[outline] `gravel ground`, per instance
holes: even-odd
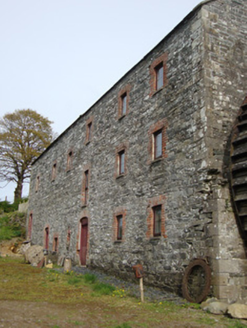
[[[138,280],[136,284],[134,283],[123,280],[114,276],[108,275],[102,272],[95,270],[89,269],[85,267],[80,267],[76,266],[72,267],[72,271],[77,272],[75,273],[81,274],[90,273],[96,275],[99,281],[101,282],[110,284],[118,288],[124,289],[130,295],[135,297],[140,298],[140,290]],[[171,301],[177,304],[183,304],[187,302],[177,295],[158,288],[153,287],[145,286],[145,276],[144,279],[144,299],[152,302]]]

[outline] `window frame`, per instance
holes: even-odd
[[[163,129],[159,129],[153,133],[153,159],[155,160],[161,158],[162,158],[163,148]],[[160,144],[159,146],[158,144],[158,136],[161,136]],[[158,145],[159,147],[158,149]]]
[[[120,120],[127,115],[128,115],[129,111],[129,107],[130,93],[131,88],[130,84],[128,84],[123,88],[122,88],[118,94],[118,112],[117,119]]]
[[[167,65],[168,53],[166,52],[160,56],[153,61],[150,66],[150,96],[154,95],[164,88],[165,88],[168,83],[167,74]],[[162,68],[161,77],[159,76],[160,72]]]
[[[93,136],[93,116],[91,116],[86,122],[86,137],[85,144],[90,144],[88,143],[92,142]]]
[[[148,134],[148,151],[149,155],[148,159],[147,164],[151,165],[154,162],[159,161],[167,157],[166,149],[167,139],[166,131],[168,124],[167,120],[168,119],[164,118],[159,121],[154,123],[149,127]],[[161,131],[161,153],[158,157],[156,152],[156,150],[155,152],[157,142],[156,137]]]
[[[160,63],[154,68],[155,72],[155,87],[156,91],[157,91],[162,88],[163,88],[164,84],[164,68],[163,61]]]
[[[153,217],[153,236],[155,237],[159,237],[161,236],[161,232],[162,228],[161,230],[162,218],[162,205],[157,205],[152,207]],[[158,223],[157,218],[157,211],[160,211],[159,218],[159,232],[156,233],[157,221]]]
[[[126,217],[127,213],[126,208],[121,206],[121,207],[116,208],[113,214],[113,243],[121,243],[125,241],[126,225]],[[120,225],[119,219],[121,219],[121,223]],[[121,225],[121,229],[120,231],[120,227]]]
[[[27,238],[31,240],[32,234],[33,217],[33,212],[30,212],[29,216],[28,225]]]
[[[125,116],[127,112],[127,92],[125,92],[125,93],[121,95],[121,116]]]
[[[120,241],[123,239],[123,215],[121,214],[117,216],[116,215],[117,225],[117,240]],[[121,226],[120,224],[121,221]]]
[[[72,168],[73,152],[73,151],[71,148],[68,152],[67,156],[67,160],[66,169],[67,172],[71,170]]]
[[[122,150],[118,152],[118,175],[120,176],[125,174],[125,149],[122,149]]]
[[[88,168],[85,172],[84,170],[84,204],[87,205],[88,201],[89,184],[89,170]]]
[[[57,176],[57,161],[55,161],[52,166],[52,173],[51,180],[54,181],[55,181],[55,180]]]
[[[36,177],[35,188],[35,192],[38,192],[40,184],[40,175],[37,175]]]

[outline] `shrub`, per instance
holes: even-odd
[[[87,283],[94,284],[96,282],[97,278],[94,274],[93,274],[88,273],[84,274],[84,281]]]

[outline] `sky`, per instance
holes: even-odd
[[[17,109],[33,109],[53,122],[53,130],[60,134],[82,114],[90,107],[130,69],[138,62],[176,26],[195,6],[199,4],[201,0],[127,0],[123,1],[111,0],[0,0],[0,119],[4,114],[13,112]],[[6,200],[13,202],[15,184],[0,183],[0,201]],[[22,196],[28,196],[29,185],[25,183]]]

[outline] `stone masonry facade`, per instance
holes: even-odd
[[[58,137],[38,159],[33,163],[27,224],[32,242],[46,247],[60,256],[69,256],[76,262],[127,278],[133,277],[132,266],[138,263],[143,264],[146,283],[163,287],[180,294],[183,272],[194,258],[206,258],[212,270],[212,295],[229,302],[247,302],[247,268],[246,249],[239,232],[232,206],[229,179],[229,165],[231,132],[240,107],[246,95],[247,61],[247,2],[243,0],[209,0],[201,3],[178,24],[165,38],[128,72],[103,96]]]

